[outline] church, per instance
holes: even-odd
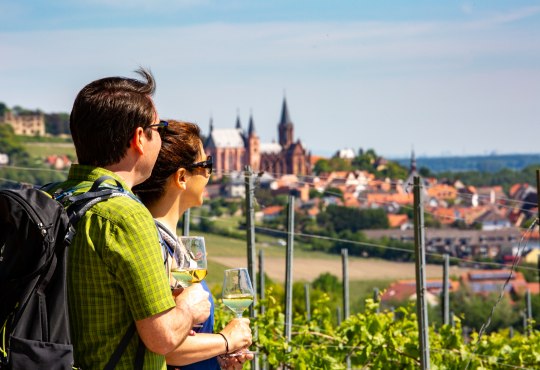
[[[311,155],[303,146],[300,139],[294,141],[294,126],[289,115],[286,99],[284,97],[282,106],[281,117],[277,127],[279,142],[262,143],[256,133],[252,114],[250,117],[247,132],[242,129],[239,117],[237,119],[235,128],[227,128],[219,129],[214,127],[211,119],[209,134],[204,146],[207,154],[213,157],[215,174],[218,178],[232,172],[243,171],[248,164],[254,172],[264,171],[275,177],[287,174],[294,174],[298,176],[311,175]]]

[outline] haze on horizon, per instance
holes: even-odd
[[[0,100],[11,107],[17,105],[46,112],[69,112],[76,93],[87,83],[97,78],[116,75],[135,76],[132,72],[140,66],[150,67],[157,80],[156,106],[162,117],[195,121],[207,132],[211,116],[216,128],[233,128],[238,114],[245,128],[252,113],[256,130],[263,143],[276,139],[282,100],[286,97],[297,138],[316,155],[330,155],[341,148],[372,149],[386,157],[408,157],[413,149],[418,157],[424,156],[529,153],[539,153],[536,139],[540,125],[540,5],[533,0],[437,2],[431,0],[360,2],[289,1],[279,0],[270,2],[200,0],[116,0],[60,0],[55,2],[3,0],[0,4]]]

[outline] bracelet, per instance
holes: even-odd
[[[220,332],[218,333],[217,334],[222,336],[225,341],[225,346],[226,350],[225,354],[228,354],[229,352],[229,344],[227,339],[223,333]]]

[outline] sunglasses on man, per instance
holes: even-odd
[[[206,160],[204,161],[194,163],[188,166],[189,169],[202,168],[207,169],[209,174],[212,174],[213,170],[213,161],[212,156],[208,156]]]
[[[158,131],[160,131],[160,129],[164,128],[169,126],[169,123],[167,121],[161,120],[160,119],[159,123],[155,124],[150,124],[152,125],[147,126],[147,128],[157,127]]]

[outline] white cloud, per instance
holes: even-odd
[[[106,63],[119,64],[139,61],[164,66],[176,65],[209,67],[216,64],[233,67],[237,66],[268,67],[301,65],[320,66],[336,63],[351,65],[355,63],[378,63],[377,67],[394,65],[398,70],[413,62],[423,64],[438,59],[442,62],[465,57],[470,60],[505,53],[516,59],[524,52],[539,54],[537,41],[517,32],[463,32],[463,24],[435,23],[364,23],[360,22],[338,23],[331,22],[321,23],[298,23],[227,24],[219,23],[181,27],[134,29],[115,29],[0,33],[1,42],[0,46],[10,58],[4,61],[0,70],[27,68],[48,64],[78,67],[90,67]]]
[[[474,21],[471,21],[468,25],[468,27],[475,28],[489,28],[497,26],[520,21],[529,18],[537,16],[540,14],[540,6],[530,6],[532,7],[519,8],[511,10],[512,11],[490,13]]]
[[[233,24],[225,23],[200,24],[182,27],[93,29],[66,31],[0,32],[0,49],[5,57],[0,65],[0,101],[53,111],[68,110],[77,91],[90,80],[109,75],[129,75],[139,65],[152,67],[158,81],[157,106],[165,116],[197,121],[206,130],[210,112],[214,115],[216,127],[232,127],[239,107],[243,125],[247,125],[249,109],[253,109],[256,128],[263,141],[274,139],[283,91],[286,88],[296,132],[310,148],[335,150],[339,147],[372,147],[383,154],[407,153],[413,143],[419,152],[439,153],[457,145],[457,152],[480,153],[496,149],[502,152],[517,148],[532,152],[538,145],[522,133],[531,130],[540,113],[534,98],[540,96],[540,49],[538,43],[538,28],[503,27],[506,22],[536,16],[540,8],[527,8],[515,12],[472,21],[451,22],[278,22]],[[488,127],[495,133],[502,132],[510,123],[519,130],[489,137],[484,129]],[[328,137],[321,128],[331,125],[336,137]]]

